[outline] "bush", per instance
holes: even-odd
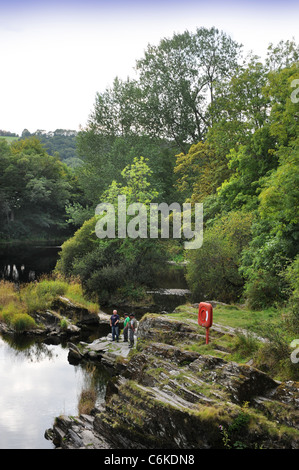
[[[16,292],[14,284],[11,282],[2,280],[1,282],[0,280],[0,308],[5,306],[14,300],[16,296]]]
[[[60,328],[64,330],[67,330],[68,324],[67,320],[64,318],[62,320],[61,318],[60,324]]]
[[[79,415],[84,414],[90,414],[92,410],[95,406],[97,395],[96,390],[93,388],[89,388],[91,389],[83,390],[81,393],[78,407]]]
[[[243,252],[243,257],[241,270],[242,274],[246,280],[244,290],[244,295],[250,308],[255,309],[262,309],[267,308],[275,304],[284,302],[288,299],[289,293],[289,288],[285,273],[288,265],[293,256],[292,249],[292,245],[289,241],[278,234],[272,235],[268,235],[267,230],[270,227],[258,221],[254,229],[254,238],[248,249]]]
[[[95,216],[89,220],[84,222],[81,228],[76,231],[73,237],[72,237],[63,243],[62,248],[59,254],[59,259],[56,266],[55,271],[56,273],[68,276],[74,275],[74,264],[79,260],[86,254],[93,250],[95,243],[97,239],[94,232],[96,221]]]
[[[51,280],[45,279],[36,284],[36,291],[38,295],[45,296],[49,296],[53,298],[57,297],[56,296],[65,294],[66,290],[67,290],[68,286],[67,282],[62,281],[58,280]]]
[[[244,334],[240,332],[237,331],[235,344],[234,346],[235,348],[242,357],[247,357],[254,354],[259,348],[259,343],[257,339],[251,334],[250,333]]]
[[[34,329],[36,326],[34,319],[29,315],[25,313],[21,314],[18,314],[13,317],[12,321],[12,325],[16,332],[21,332],[29,330]]]
[[[285,331],[280,327],[272,325],[271,329],[265,327],[264,336],[268,338],[268,342],[263,344],[260,348],[255,358],[257,367],[274,377],[275,376],[280,380],[299,380],[299,373],[297,364],[291,364],[291,355],[290,340]],[[263,334],[262,329],[260,334]]]
[[[93,240],[95,227],[95,218],[83,225],[68,242],[63,245],[59,261],[56,267],[56,272],[64,276],[75,276],[80,278],[85,292],[104,303],[109,301],[116,291],[128,285],[141,286],[151,286],[155,283],[157,270],[161,268],[166,257],[166,251],[167,245],[158,240],[144,239],[122,239],[114,238]]]
[[[299,270],[299,254],[289,266],[286,270],[285,277],[290,286],[291,292],[289,299],[289,304],[288,306],[290,311],[289,316],[289,322],[292,329],[294,333],[299,333],[299,274],[298,276]]]
[[[251,280],[246,283],[244,291],[244,294],[246,298],[246,302],[249,308],[256,310],[267,308],[271,306],[276,302],[282,301],[281,292],[281,285],[280,278],[270,273],[265,270],[258,270],[252,276]]]
[[[15,299],[9,303],[5,306],[4,307],[1,313],[1,317],[4,321],[6,323],[9,325],[12,325],[13,319],[15,315],[22,313],[24,313],[24,309],[22,305],[17,302],[17,299]]]
[[[11,325],[12,323],[12,322],[14,315],[11,311],[4,311],[1,313],[1,317],[6,324]]]
[[[26,305],[26,309],[28,313],[33,313],[37,311],[45,310],[50,307],[54,299],[59,295],[64,295],[68,287],[67,282],[63,281],[48,279],[44,279],[38,283],[30,284],[23,288],[22,293],[22,297]]]
[[[12,327],[15,331],[20,332],[32,329],[36,327],[34,319],[24,311],[24,305],[15,299],[4,307],[1,313],[0,317],[4,322]]]

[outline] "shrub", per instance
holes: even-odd
[[[92,250],[94,246],[96,240],[96,236],[94,231],[96,220],[94,216],[89,220],[84,222],[81,228],[78,229],[72,238],[69,239],[63,243],[61,252],[59,254],[59,259],[55,269],[56,273],[59,273],[68,276],[74,274],[73,269],[74,263],[84,255]]]
[[[34,329],[36,326],[34,319],[29,315],[25,313],[21,313],[14,316],[12,320],[12,326],[14,327],[15,331],[20,332],[26,331],[32,329]]]
[[[36,285],[37,294],[42,295],[49,295],[54,298],[58,295],[63,295],[66,291],[68,287],[68,283],[60,280],[50,280],[46,279],[41,281]]]
[[[38,311],[44,310],[48,308],[51,302],[51,300],[49,296],[43,296],[38,294],[36,287],[36,285],[32,284],[31,284],[27,286],[22,290],[22,297],[26,305],[28,314],[29,313],[34,313]]]
[[[0,316],[3,321],[7,324],[11,326],[15,331],[20,332],[31,329],[35,328],[36,325],[34,319],[24,311],[24,305],[15,299],[4,307],[2,312]]]
[[[220,431],[222,435],[222,439],[224,447],[228,449],[244,449],[248,447],[247,443],[244,441],[246,434],[250,421],[250,417],[247,412],[248,404],[246,401],[242,406],[241,410],[230,425],[227,428],[221,425],[219,427]]]
[[[64,317],[62,320],[61,318],[60,325],[61,329],[66,330],[68,326],[68,323],[66,319]]]
[[[67,282],[58,280],[48,279],[44,279],[38,283],[34,284],[30,284],[22,290],[22,296],[27,307],[27,313],[33,313],[37,311],[44,310],[50,307],[54,299],[59,295],[64,295],[68,287]]]
[[[268,338],[269,342],[263,344],[256,355],[256,366],[267,373],[271,374],[271,376],[276,377],[280,380],[289,379],[297,381],[299,377],[297,364],[292,364],[290,359],[291,355],[290,341],[287,336],[286,331],[282,331],[280,327],[272,325],[271,329],[265,328],[264,336]]]
[[[299,254],[289,266],[286,270],[285,277],[290,286],[291,290],[291,294],[289,298],[289,310],[290,308],[289,321],[290,325],[294,333],[299,333],[299,275],[298,277],[299,269]]]
[[[1,315],[1,317],[6,324],[11,325],[12,323],[13,316],[14,316],[12,312],[8,311],[3,311]]]
[[[252,276],[251,280],[246,283],[245,290],[246,303],[250,309],[256,310],[261,309],[267,308],[271,306],[276,302],[281,302],[281,282],[279,277],[274,275],[270,273],[265,270],[257,270]]]
[[[16,298],[14,301],[10,301],[3,309],[1,313],[1,317],[8,325],[12,325],[13,319],[15,315],[22,313],[24,313],[24,310],[22,305],[17,303]]]
[[[16,293],[14,285],[12,282],[2,280],[1,282],[0,280],[0,307],[4,307],[5,306],[15,299],[16,295]]]
[[[265,232],[266,228],[262,225],[257,225],[255,229],[258,233],[253,240],[248,249],[243,252],[243,260],[241,270],[242,274],[246,280],[244,289],[244,293],[248,306],[254,310],[263,309],[287,300],[289,293],[288,283],[286,279],[285,271],[291,258],[291,245],[289,241],[278,235],[270,236]],[[261,233],[259,235],[258,229]]]
[[[254,354],[259,348],[259,343],[257,339],[251,334],[250,333],[244,334],[240,332],[237,331],[235,343],[235,349],[239,352],[242,357],[247,357]]]
[[[82,391],[80,396],[78,408],[79,414],[90,414],[92,410],[95,406],[97,395],[96,391],[95,389],[91,387],[91,388]]]

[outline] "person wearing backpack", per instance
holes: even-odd
[[[129,342],[130,340],[129,348],[132,348],[134,345],[134,336],[135,332],[137,329],[137,319],[136,321],[135,316],[132,312],[130,315],[129,328]]]

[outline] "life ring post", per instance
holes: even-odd
[[[206,328],[206,344],[210,343],[209,342],[209,329],[212,325],[213,321],[213,308],[211,304],[206,302],[202,302],[199,304],[198,317],[198,324],[201,326]]]

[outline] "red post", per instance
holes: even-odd
[[[210,343],[209,342],[209,328],[206,328],[206,344]]]

